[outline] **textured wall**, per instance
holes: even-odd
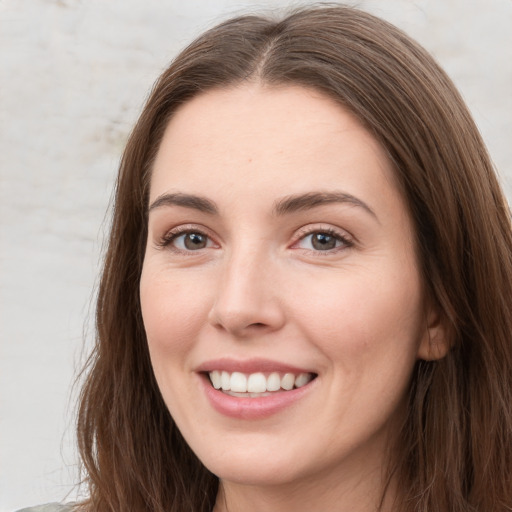
[[[151,84],[179,48],[203,29],[224,17],[260,7],[272,9],[289,4],[282,1],[254,2],[227,0],[0,0],[0,512],[35,503],[63,499],[76,477],[73,443],[73,403],[71,383],[83,359],[83,339],[90,339],[90,300],[93,295],[110,191],[122,147]],[[511,198],[512,194],[512,4],[511,0],[373,0],[358,4],[398,24],[432,51],[459,86],[475,116]]]

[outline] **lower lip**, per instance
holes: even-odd
[[[205,392],[213,407],[216,411],[226,416],[239,419],[250,420],[263,419],[273,415],[293,405],[308,393],[316,379],[301,387],[288,391],[276,392],[270,395],[256,398],[244,397],[236,397],[228,395],[219,390],[215,389],[211,384],[209,379],[206,375],[202,375],[202,380]]]

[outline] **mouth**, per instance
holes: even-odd
[[[227,358],[205,361],[195,370],[200,378],[206,396],[212,406],[216,411],[224,416],[238,420],[263,420],[286,410],[294,410],[301,403],[314,393],[319,375],[307,368],[294,366],[279,361],[257,358],[242,360]]]
[[[240,372],[230,372],[223,370],[214,370],[206,373],[213,388],[222,392],[227,395],[242,398],[259,398],[271,396],[277,393],[281,393],[290,391],[304,387],[316,378],[316,374],[303,372],[299,373],[265,372],[246,373]]]

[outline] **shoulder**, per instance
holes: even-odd
[[[67,504],[51,503],[48,504],[32,507],[22,509],[16,512],[72,512],[72,504]]]

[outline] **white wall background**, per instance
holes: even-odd
[[[260,2],[237,0],[0,0],[0,511],[6,512],[32,504],[63,500],[76,482],[76,456],[73,446],[73,394],[70,387],[83,358],[83,347],[93,328],[89,318],[103,235],[102,225],[120,153],[152,82],[176,53],[199,32],[227,16],[261,8],[274,9],[291,3],[279,0]],[[359,5],[399,25],[433,52],[461,89],[479,125],[509,194],[512,198],[512,0],[362,0]]]

